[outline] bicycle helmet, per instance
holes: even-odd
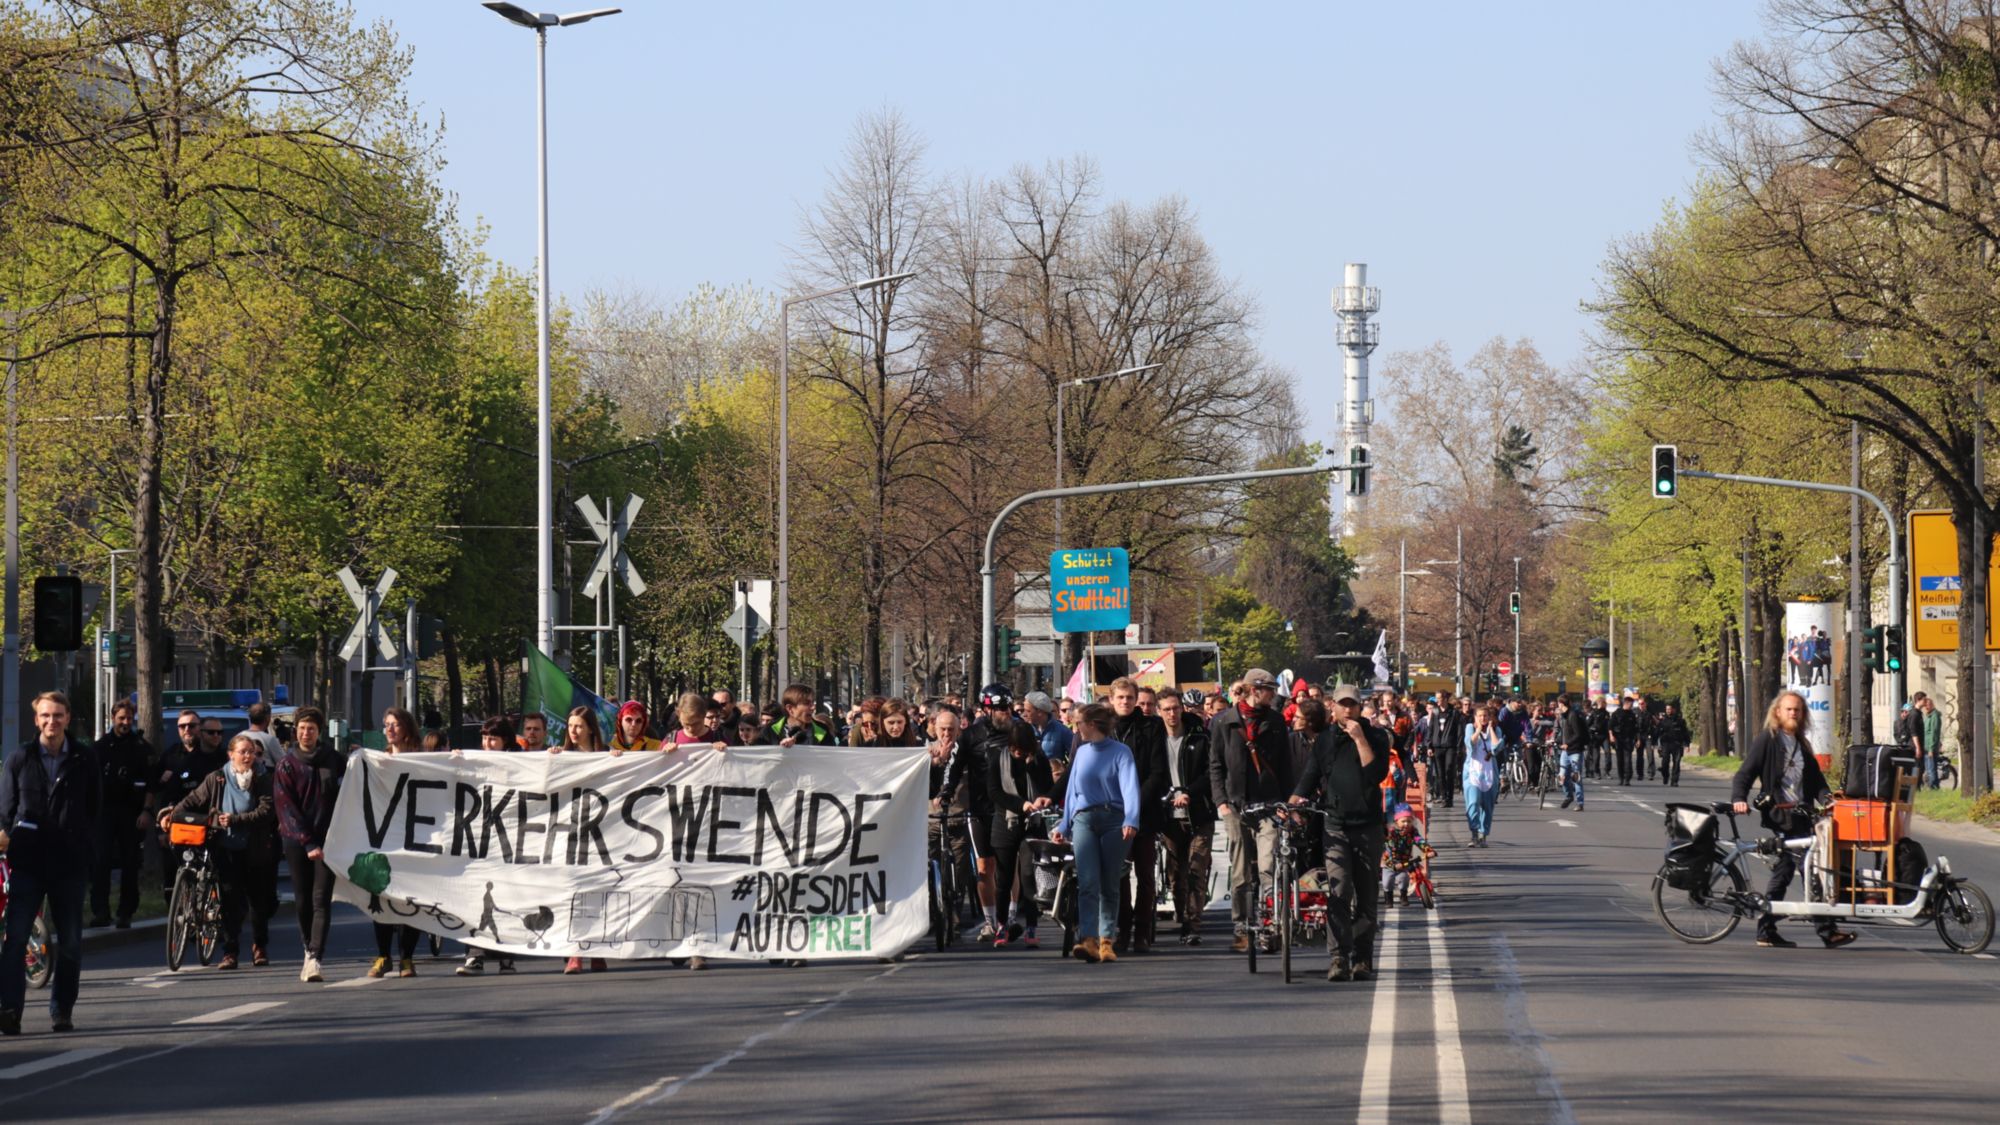
[[[1207,697],[1205,693],[1199,690],[1189,690],[1182,693],[1181,698],[1183,704],[1189,709],[1199,709],[1205,705]]]
[[[1010,708],[1013,701],[1011,690],[1007,685],[995,682],[988,685],[981,690],[978,697],[978,706],[983,709],[994,708]]]

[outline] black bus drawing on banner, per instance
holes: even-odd
[[[614,890],[579,892],[572,897],[568,939],[580,949],[641,944],[655,950],[689,941],[697,947],[719,943],[715,897],[712,888],[684,885],[671,888],[623,888]],[[634,902],[653,902],[653,910],[635,915]]]

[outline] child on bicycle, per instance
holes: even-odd
[[[1408,904],[1410,872],[1435,853],[1419,831],[1412,811],[1408,805],[1398,805],[1395,811],[1392,825],[1385,838],[1383,865],[1383,889],[1385,900],[1392,903]]]

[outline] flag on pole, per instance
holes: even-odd
[[[1073,673],[1064,688],[1064,696],[1073,703],[1086,702],[1087,683],[1085,675],[1087,659],[1080,659],[1077,664]]]
[[[561,739],[570,711],[579,706],[589,706],[597,715],[602,735],[607,745],[616,733],[616,706],[578,683],[532,644],[528,644],[526,671],[523,682],[521,714],[541,713],[546,720],[551,737]]]
[[[1386,644],[1386,629],[1382,629],[1377,643],[1373,655],[1374,675],[1377,685],[1388,685],[1393,682]]]

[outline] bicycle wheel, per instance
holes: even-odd
[[[1655,914],[1665,928],[1681,941],[1693,944],[1710,944],[1724,939],[1738,926],[1743,913],[1739,898],[1746,890],[1745,877],[1733,866],[1718,862],[1712,866],[1707,886],[1694,891],[1681,891],[1667,885],[1664,865],[1654,879],[1652,893]]]
[[[1279,942],[1281,962],[1281,973],[1283,982],[1289,984],[1292,979],[1292,954],[1295,937],[1296,889],[1296,878],[1284,879],[1284,886],[1274,906],[1279,932]]]
[[[1961,954],[1975,954],[1983,951],[1991,940],[1995,925],[1992,903],[1984,891],[1971,882],[1959,881],[1939,894],[1939,900],[1935,905],[1937,931],[1947,947]]]
[[[27,983],[37,989],[46,988],[51,983],[56,953],[56,947],[45,916],[38,912],[33,921],[26,952],[25,963]]]
[[[200,963],[204,966],[210,965],[221,944],[222,912],[219,888],[212,875],[202,875],[199,880],[195,901],[197,905],[196,950]]]
[[[1425,910],[1435,910],[1435,892],[1430,881],[1427,876],[1419,884],[1419,898]]]
[[[167,944],[167,964],[170,972],[177,972],[184,962],[187,954],[193,947],[196,929],[193,876],[183,869],[177,874],[170,897],[166,938]]]
[[[1940,789],[1949,788],[1955,790],[1959,788],[1960,778],[1956,767],[1948,760],[1941,760],[1938,766],[1938,783]]]

